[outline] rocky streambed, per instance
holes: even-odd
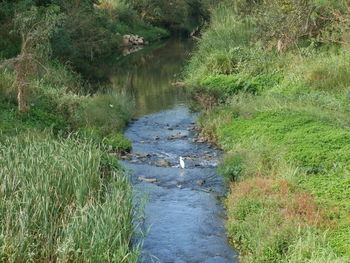
[[[237,254],[228,243],[225,233],[224,220],[225,215],[222,205],[222,198],[225,193],[224,179],[216,174],[216,168],[221,155],[220,151],[205,143],[198,142],[194,128],[195,115],[190,113],[186,107],[178,107],[174,109],[145,116],[131,123],[125,134],[133,143],[133,150],[131,154],[123,157],[125,166],[129,168],[135,191],[136,203],[145,200],[145,214],[139,222],[146,235],[143,244],[140,262],[175,263],[227,263],[237,262]],[[179,156],[185,157],[185,169],[179,168]]]

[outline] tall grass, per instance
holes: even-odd
[[[133,212],[131,190],[127,178],[120,172],[110,170],[102,174],[101,171],[106,171],[103,158],[104,154],[95,144],[87,142],[83,143],[73,139],[56,139],[45,133],[35,136],[29,134],[15,137],[6,137],[1,139],[0,148],[0,262],[7,262],[135,262],[137,256],[136,249],[130,248],[131,237],[134,232],[132,221]]]
[[[199,42],[198,49],[195,55],[191,59],[189,64],[186,69],[187,75],[187,82],[194,83],[209,75],[218,74],[226,74],[234,72],[240,67],[246,56],[250,56],[240,47],[249,45],[254,29],[248,16],[245,20],[240,20],[233,10],[234,10],[234,4],[226,2],[220,5],[213,11],[211,25],[210,29],[203,34],[203,38]]]

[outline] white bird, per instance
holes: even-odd
[[[183,170],[185,167],[185,165],[183,157],[180,157],[179,159],[180,163],[180,166]]]

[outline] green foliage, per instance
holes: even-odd
[[[1,103],[8,102],[15,102],[16,98],[16,91],[13,89],[14,75],[11,71],[5,69],[5,70],[2,71],[0,77],[0,101]]]
[[[339,94],[344,98],[350,87],[349,84],[350,79],[349,78],[350,55],[346,52],[342,50],[342,51],[335,53],[328,52],[316,54],[302,58],[297,59],[297,63],[289,66],[286,70],[286,78],[282,85],[273,89],[277,91],[280,90],[285,93],[293,93],[300,92],[305,93],[306,89],[312,92],[325,92],[335,94],[340,98]]]
[[[287,153],[286,157],[298,162],[301,166],[306,168],[309,172],[320,172],[331,167],[340,165],[343,166],[348,164],[348,160],[346,156],[350,155],[350,149],[346,143],[350,138],[347,130],[335,126],[326,122],[316,120],[311,116],[304,112],[296,112],[285,110],[283,111],[266,111],[249,120],[239,119],[232,125],[223,129],[221,135],[223,144],[225,148],[230,148],[233,143],[238,142],[243,138],[250,137],[255,139],[264,138],[270,140],[276,145],[288,147]]]
[[[96,128],[102,131],[103,134],[107,134],[113,131],[122,131],[127,123],[131,116],[132,104],[126,96],[122,94],[116,93],[108,93],[106,94],[97,94],[88,98],[80,105],[75,114],[74,118],[77,126],[80,127],[89,127]]]
[[[98,144],[102,141],[103,135],[102,136],[102,131],[96,128],[90,127],[86,127],[78,129],[77,133],[79,137],[80,138],[84,140],[90,140],[95,143]]]
[[[102,159],[104,153],[93,144],[88,142],[83,143],[72,139],[55,139],[50,135],[46,133],[41,134],[36,131],[36,136],[25,134],[21,136],[5,137],[0,141],[0,174],[2,185],[1,203],[0,252],[1,262],[25,262],[34,260],[47,261],[110,262],[135,262],[137,254],[134,249],[130,250],[129,246],[134,227],[132,223],[133,212],[132,201],[132,194],[129,183],[124,175],[110,170],[108,176],[101,177],[100,171],[103,167]]]
[[[228,153],[219,170],[231,183],[231,190],[227,200],[228,216],[228,232],[232,241],[241,250],[242,262],[348,262],[350,253],[348,224],[349,218],[349,160],[350,150],[348,146],[350,121],[349,117],[349,59],[348,30],[349,10],[344,1],[301,1],[297,0],[275,1],[226,1],[214,10],[211,24],[199,42],[198,50],[192,58],[187,68],[187,81],[193,89],[220,99],[199,118],[200,134],[209,140],[217,142]],[[207,105],[209,101],[196,96],[202,104]],[[319,208],[312,202],[313,197]],[[244,89],[245,85],[254,89]]]
[[[117,152],[129,152],[131,149],[132,148],[131,141],[119,133],[111,133],[104,138],[102,142],[104,147],[108,148],[107,149],[107,150]]]
[[[237,181],[237,179],[241,176],[243,171],[242,167],[242,163],[244,156],[237,154],[233,155],[230,155],[225,157],[224,161],[221,164],[218,170],[219,173],[223,175],[228,182]]]
[[[128,152],[132,149],[131,141],[121,134],[122,133],[116,132],[112,132],[104,136],[103,130],[99,129],[95,127],[86,127],[84,128],[80,128],[77,133],[79,138],[84,140],[91,141],[97,144],[97,145],[101,145],[102,148],[108,152],[119,153],[123,153]]]
[[[73,93],[69,90],[80,90],[79,85],[82,85],[80,78],[66,69],[65,67],[54,65],[43,77],[41,81],[33,82],[30,86],[31,92],[28,97],[30,108],[25,114],[17,114],[15,110],[16,106],[16,95],[11,88],[13,82],[14,76],[9,70],[4,70],[0,75],[0,83],[1,105],[2,109],[1,114],[0,128],[3,132],[10,133],[18,129],[25,129],[26,127],[37,128],[50,128],[56,133],[65,133],[78,130],[79,136],[88,140],[92,140],[98,144],[102,143],[104,137],[114,132],[121,132],[125,126],[131,115],[132,105],[129,101],[129,98],[121,94],[97,94],[93,96],[80,96]],[[126,140],[116,137],[115,139],[111,138],[111,145],[119,150],[127,150],[130,146]],[[50,79],[51,73],[55,73],[54,77]]]
[[[181,32],[189,34],[195,27],[203,23],[208,17],[208,10],[210,6],[209,1],[193,0],[186,1],[182,0],[169,1],[155,0],[132,0],[127,2],[131,7],[137,11],[142,20],[153,25],[168,29],[173,32]]]
[[[82,71],[84,64],[90,63],[93,58],[107,53],[111,53],[113,49],[117,48],[120,40],[116,34],[117,30],[113,29],[114,25],[110,22],[107,14],[101,13],[93,8],[87,8],[84,2],[77,4],[78,5],[66,3],[66,17],[64,23],[58,28],[52,40],[54,56],[62,61],[70,61],[75,69]]]
[[[246,79],[242,76],[236,75],[216,75],[212,76],[209,76],[203,79],[199,83],[199,87],[195,89],[198,92],[206,92],[217,99],[222,102],[226,100],[230,97],[241,92],[256,94],[261,93],[266,86],[266,85],[276,83],[278,80],[278,76],[270,75],[259,75],[255,77]]]
[[[50,54],[51,49],[50,42],[49,42],[52,36],[57,25],[62,21],[63,17],[62,15],[58,13],[60,7],[52,5],[46,8],[38,8],[34,6],[29,10],[17,14],[14,20],[14,28],[19,34],[21,38],[21,56],[25,56],[29,54],[35,56],[31,59],[43,60],[41,59],[47,59]]]
[[[199,42],[199,46],[195,56],[192,57],[186,70],[188,75],[188,82],[195,83],[202,79],[209,74],[209,75],[218,74],[226,74],[237,73],[242,66],[243,62],[251,58],[251,54],[244,47],[248,46],[253,33],[253,27],[248,18],[242,21],[238,19],[235,14],[229,6],[221,5],[213,11],[211,26],[204,34],[202,38]]]

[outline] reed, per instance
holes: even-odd
[[[83,143],[71,138],[65,139],[56,139],[47,133],[37,135],[24,134],[14,137],[5,137],[0,140],[0,262],[135,262],[137,255],[136,249],[130,249],[131,237],[135,231],[132,222],[133,213],[131,189],[126,176],[118,171],[100,172],[105,170],[103,159],[104,152],[93,143],[87,141]]]

